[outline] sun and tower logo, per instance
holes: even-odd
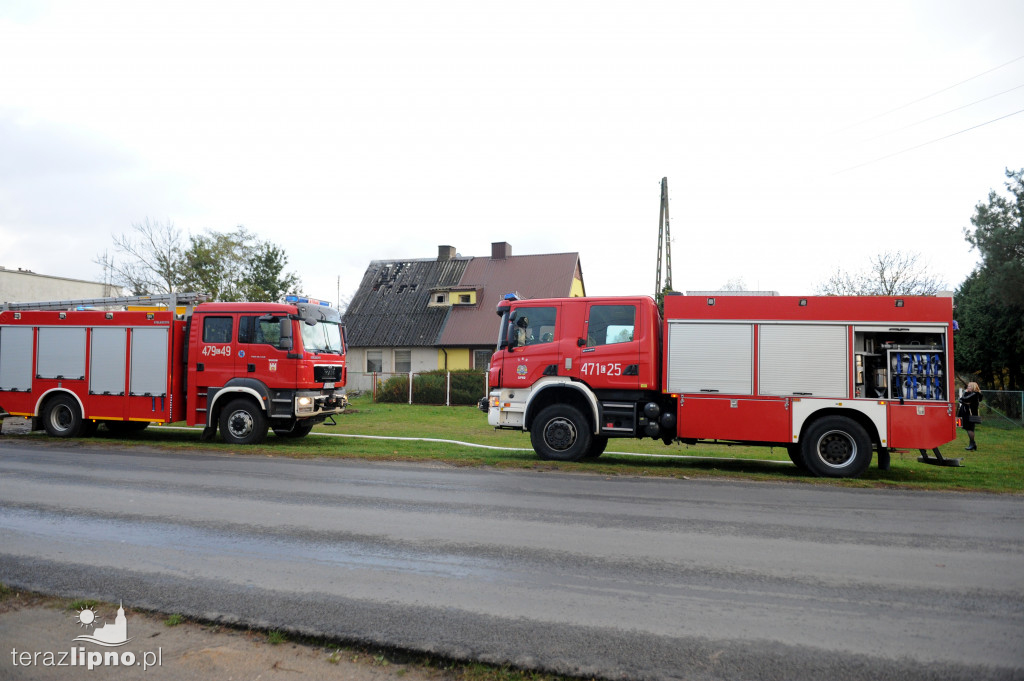
[[[87,605],[78,610],[72,620],[87,631],[74,638],[70,650],[58,651],[31,651],[12,649],[11,654],[12,663],[16,667],[41,666],[46,667],[83,667],[89,670],[104,666],[140,666],[145,670],[162,665],[162,648],[152,651],[144,651],[138,654],[130,650],[115,650],[132,641],[127,632],[127,620],[123,603],[119,603],[114,622],[99,623],[104,619],[95,605]],[[100,646],[108,650],[89,650],[82,644],[92,644]]]
[[[83,634],[72,640],[76,642],[86,642],[108,647],[116,647],[126,644],[131,640],[127,635],[127,618],[121,601],[114,623],[107,623],[97,627],[96,623],[99,618],[96,610],[91,607],[85,607],[78,611],[77,620],[82,627],[92,627],[92,635]]]

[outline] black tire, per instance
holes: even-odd
[[[591,449],[592,435],[588,421],[577,408],[569,405],[556,404],[544,408],[534,420],[531,429],[531,442],[538,455],[544,460],[569,461],[580,461]]]
[[[789,444],[786,448],[789,457],[796,467],[802,471],[808,471],[808,467],[803,457],[802,447],[800,443]]]
[[[872,447],[870,439],[864,428],[851,419],[840,416],[829,416],[812,423],[806,432],[802,444],[803,457],[809,471],[816,476],[825,477],[858,477],[869,467],[872,455]]]
[[[43,425],[49,436],[65,438],[78,437],[82,433],[84,426],[84,420],[77,401],[69,395],[58,395],[47,402],[42,415]]]
[[[262,410],[252,400],[245,398],[238,398],[229,402],[221,411],[219,420],[221,436],[227,444],[243,445],[258,444],[265,439],[268,429],[268,421]]]
[[[595,459],[601,456],[604,452],[607,446],[609,439],[607,436],[592,436],[592,442],[590,448],[585,455],[583,459]]]
[[[308,420],[296,423],[290,430],[279,428],[274,428],[273,431],[277,437],[295,439],[304,437],[310,433],[314,425],[312,421]]]

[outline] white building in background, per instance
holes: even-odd
[[[55,276],[44,275],[21,269],[10,269],[0,266],[0,304],[12,302],[27,302],[95,298],[126,295],[121,286]]]

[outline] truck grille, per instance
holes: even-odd
[[[342,374],[342,367],[339,365],[316,365],[314,368],[314,381],[319,382],[337,382],[341,380]]]

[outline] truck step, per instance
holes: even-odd
[[[921,456],[918,459],[919,462],[932,465],[951,467],[963,467],[963,458],[958,458],[954,459],[944,458],[938,448],[933,448],[934,457],[929,457],[926,449],[920,449]]]

